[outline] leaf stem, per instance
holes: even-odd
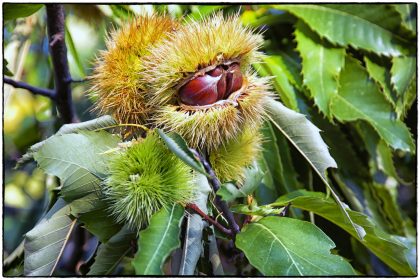
[[[146,131],[150,130],[146,126],[138,124],[115,124],[117,125],[108,126],[99,128],[93,131],[97,131],[111,128],[119,127],[128,126],[138,127],[144,129]]]

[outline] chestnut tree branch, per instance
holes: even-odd
[[[46,4],[47,18],[47,24],[50,52],[54,70],[55,92],[57,108],[64,123],[78,122],[78,119],[75,113],[72,101],[71,88],[71,83],[72,79],[70,74],[67,56],[67,50],[65,42],[65,32],[64,28],[65,24],[65,18],[63,5],[59,4]]]
[[[220,196],[216,194],[214,200],[215,204],[223,214],[226,219],[233,234],[233,236],[240,232],[240,229],[236,221],[235,221],[233,213],[230,210],[227,204]],[[193,153],[197,156],[202,163],[205,169],[209,176],[207,178],[215,193],[220,189],[221,183],[215,174],[215,173],[208,161],[200,154],[195,150],[191,149]]]
[[[223,233],[229,236],[232,236],[232,231],[226,228],[215,220],[206,214],[195,204],[192,204],[190,203],[186,205],[186,208],[190,209],[199,215],[205,220],[216,227],[219,230]]]
[[[4,77],[4,82],[16,88],[20,88],[25,89],[36,95],[39,95],[47,97],[53,100],[55,100],[55,94],[54,90],[41,88],[35,87],[28,84],[24,82],[18,81],[16,81],[7,77]]]

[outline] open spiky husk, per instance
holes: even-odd
[[[154,14],[137,17],[131,22],[118,29],[111,32],[106,41],[106,49],[100,53],[96,60],[94,71],[91,77],[92,85],[90,92],[91,97],[95,100],[94,110],[101,114],[111,114],[120,123],[134,123],[139,124],[144,123],[149,113],[145,98],[146,86],[140,79],[145,70],[144,57],[150,52],[150,48],[166,37],[168,33],[174,31],[179,24],[166,16],[159,16]]]

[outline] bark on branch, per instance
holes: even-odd
[[[25,89],[29,91],[34,94],[44,96],[49,98],[53,100],[55,100],[55,94],[54,90],[41,88],[35,87],[28,84],[24,82],[18,81],[5,77],[4,78],[4,82],[16,88],[20,88]]]
[[[65,18],[63,5],[59,4],[46,4],[47,18],[47,24],[49,43],[54,73],[56,104],[61,117],[64,123],[78,122],[78,119],[75,114],[72,101],[71,88],[71,83],[72,79],[70,74],[67,56],[67,50],[65,42]]]

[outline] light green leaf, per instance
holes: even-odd
[[[266,108],[268,117],[273,123],[296,148],[304,157],[313,168],[331,192],[335,200],[340,206],[341,211],[346,218],[346,219],[359,234],[359,238],[363,238],[364,234],[363,228],[353,222],[345,210],[345,207],[329,184],[326,174],[326,169],[330,167],[337,167],[336,163],[329,153],[328,148],[320,136],[319,129],[306,119],[304,115],[293,111],[287,108],[280,103],[275,101],[271,102],[266,102]]]
[[[381,90],[381,91],[386,99],[395,107],[396,95],[395,97],[391,83],[391,77],[390,70],[388,69],[384,66],[376,63],[372,61],[369,57],[365,56],[364,59],[367,71],[370,77],[380,86]]]
[[[364,227],[366,231],[366,235],[364,239],[359,241],[376,255],[380,259],[401,275],[407,276],[414,275],[414,271],[412,271],[405,255],[406,247],[390,235],[380,230],[368,217],[361,213],[353,211],[348,209],[347,211],[352,219],[357,223]],[[281,197],[271,206],[283,206],[291,203],[293,207],[297,207],[304,210],[312,212],[330,221],[343,229],[353,236],[357,237],[356,231],[348,224],[340,213],[337,205],[331,199],[327,199],[323,193],[311,192],[303,190],[299,190]]]
[[[334,242],[318,228],[314,225],[308,222],[284,217],[266,217],[255,223],[247,224],[237,236],[235,245],[244,252],[250,263],[266,276],[321,276],[353,275],[355,274],[350,264],[341,257],[336,255],[331,254],[330,250],[335,247]]]
[[[54,136],[48,139],[40,149],[33,156],[41,168],[49,174],[59,177],[62,182],[61,194],[66,201],[70,201],[82,197],[99,189],[100,178],[104,178],[107,173],[106,161],[107,157],[100,154],[116,146],[120,138],[104,131],[95,132],[85,131],[83,133],[77,134],[67,134]]]
[[[30,231],[26,234],[24,246],[25,251],[24,270],[24,276],[51,276],[53,273],[76,222],[76,220],[69,217],[70,213],[70,209],[64,200],[59,199],[43,219]]]
[[[293,14],[308,24],[310,28],[318,33],[322,37],[327,38],[330,42],[344,46],[350,45],[359,48],[385,55],[391,56],[396,56],[409,53],[405,46],[408,42],[399,36],[399,34],[365,18],[339,9],[333,5],[275,5],[277,9],[285,10]]]
[[[243,184],[240,188],[229,182],[222,185],[220,189],[217,191],[217,195],[220,195],[226,202],[230,202],[236,199],[236,198],[245,197],[253,192],[259,185],[264,175],[264,174],[255,163],[253,166],[245,169],[245,179]]]
[[[328,44],[322,42],[302,21],[298,21],[295,31],[295,36],[297,43],[297,49],[300,53],[302,60],[303,83],[307,86],[315,103],[324,114],[330,118],[331,118],[330,103],[333,96],[337,94],[338,90],[338,76],[344,65],[345,57],[345,49],[340,47],[328,46]]]
[[[285,209],[283,208],[273,208],[272,206],[268,205],[263,205],[257,206],[259,205],[253,205],[237,204],[230,207],[231,211],[235,213],[249,215],[264,216],[262,217],[267,216],[273,214],[278,215]]]
[[[275,89],[286,106],[295,110],[298,109],[295,89],[291,83],[289,79],[292,74],[288,70],[281,56],[268,56],[263,58],[263,63],[254,65],[254,66],[258,73],[262,76],[273,76],[273,84]]]
[[[408,111],[412,106],[412,105],[416,99],[417,95],[417,78],[416,80],[415,78],[411,80],[409,87],[403,96],[403,97],[398,99],[397,101],[396,110],[398,118],[402,120],[403,119],[405,118]]]
[[[194,275],[195,269],[202,254],[203,248],[202,242],[203,236],[203,230],[207,223],[201,216],[195,213],[191,213],[185,217],[186,221],[185,235],[183,244],[181,262],[178,275]],[[197,174],[195,178],[194,184],[198,186],[197,197],[194,202],[202,212],[208,214],[207,202],[209,195],[212,190],[206,177],[201,174]]]
[[[56,134],[50,137],[45,140],[35,144],[31,146],[18,162],[17,167],[31,160],[32,160],[34,153],[38,151],[45,143],[46,141],[55,136],[73,133],[84,130],[95,130],[112,126],[117,124],[115,120],[109,115],[105,115],[95,119],[80,123],[65,124],[58,130]]]
[[[99,247],[95,259],[95,261],[91,267],[87,275],[110,275],[121,261],[127,253],[128,253],[132,250],[131,243],[132,240],[135,240],[136,234],[125,225],[120,231],[109,239],[106,243],[102,243]]]
[[[351,57],[347,57],[345,67],[340,76],[340,85],[339,94],[335,96],[332,102],[331,107],[332,112],[337,119],[341,121],[347,121],[364,120],[374,127],[381,137],[391,146],[396,149],[413,152],[415,148],[409,131],[405,124],[398,120],[393,120],[392,116],[393,112],[391,105],[385,99],[380,92],[377,86],[373,81],[369,79],[365,69],[361,66],[357,60]]]
[[[108,211],[108,205],[106,200],[102,198],[100,192],[93,192],[81,198],[75,200],[71,202],[70,206],[70,210],[72,215],[78,218],[78,221],[82,223],[85,228],[91,233],[97,237],[99,241],[103,243],[106,242],[121,229],[122,225],[116,223],[114,219]]]
[[[65,29],[65,40],[69,49],[70,53],[74,60],[77,66],[79,73],[79,74],[81,77],[85,77],[86,76],[86,72],[85,71],[84,66],[79,56],[77,48],[76,48],[71,34],[66,24]]]
[[[415,3],[412,3],[408,4],[392,4],[401,16],[403,23],[402,23],[407,29],[411,31],[414,36],[415,36],[417,24],[416,9],[416,5]]]
[[[184,162],[195,170],[207,176],[208,175],[205,170],[202,164],[194,155],[190,150],[187,145],[184,139],[178,134],[174,132],[168,133],[170,134],[166,134],[161,130],[157,129],[158,133],[169,149]]]
[[[5,21],[23,17],[26,17],[31,15],[36,12],[44,6],[41,4],[33,4],[35,3],[27,4],[7,3],[6,2],[3,6],[4,12],[3,16]]]
[[[416,57],[412,56],[407,57],[405,56],[403,57],[393,57],[392,59],[391,76],[392,74],[391,80],[392,84],[395,88],[398,96],[404,95],[410,85],[410,82],[415,79],[416,69],[417,64],[416,63]]]
[[[180,223],[185,211],[180,205],[176,204],[169,208],[170,209],[163,208],[152,216],[149,226],[144,230],[140,231],[138,245],[139,249],[132,263],[135,269],[137,275],[162,275],[162,265],[171,252],[175,249],[180,246],[179,233],[180,235]]]

